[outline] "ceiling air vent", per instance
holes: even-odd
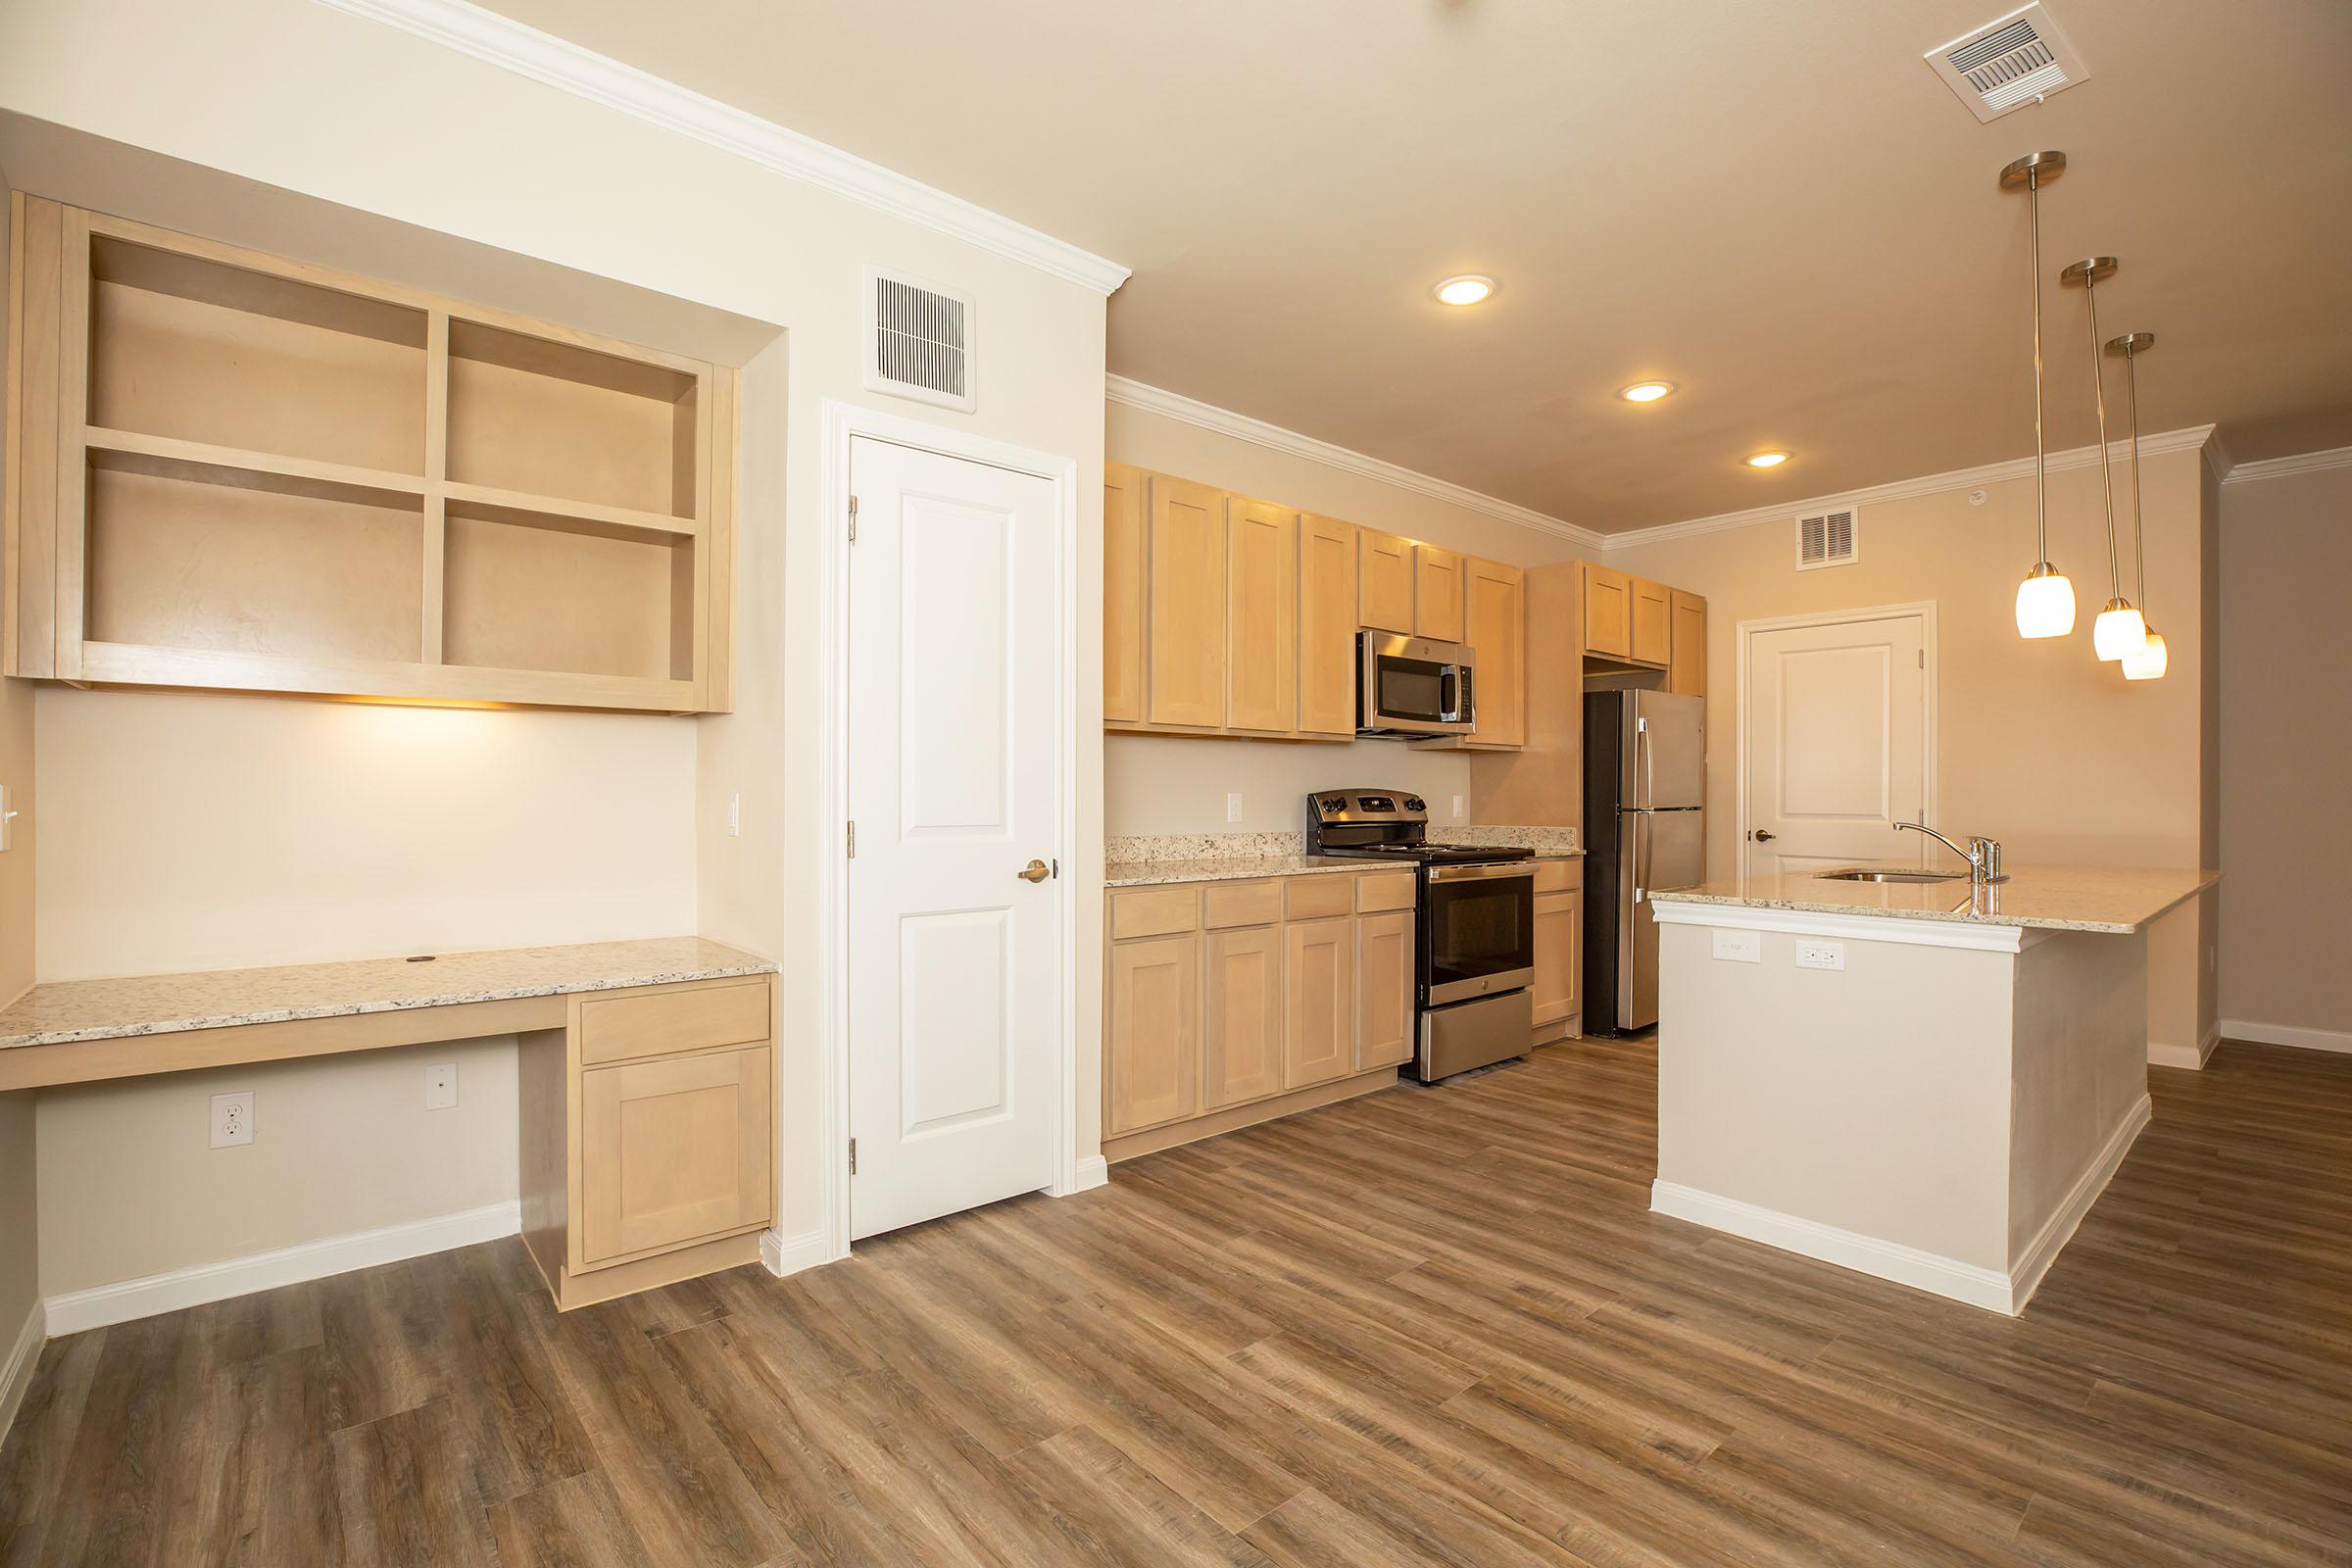
[[[1981,122],[1987,122],[2078,83],[2088,75],[2087,69],[2041,3],[2021,8],[1925,54],[1929,64]]]
[[[869,389],[970,413],[976,406],[973,373],[973,298],[906,276],[868,269],[865,273],[863,385]]]
[[[1857,559],[1857,514],[1854,509],[1847,508],[1796,518],[1796,569],[1805,570],[1852,564]]]

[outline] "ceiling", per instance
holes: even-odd
[[[1919,56],[2011,8],[2001,0],[1855,5],[1843,0],[489,0],[493,9],[935,185],[1134,269],[1109,308],[1110,370],[1610,533],[2018,457],[2032,448],[2025,198],[1997,188],[2000,166],[2028,150],[2063,149],[2071,167],[2042,197],[2052,448],[2094,440],[2082,293],[2056,284],[2060,266],[2096,249],[2123,262],[2099,295],[2101,334],[2153,330],[2139,400],[2146,430],[2215,422],[2238,461],[2352,444],[2352,7],[2341,0],[2049,0],[2091,74],[2049,102],[1979,125]],[[1439,307],[1429,286],[1460,270],[1493,273],[1500,290],[1474,311]],[[1643,376],[1678,382],[1678,394],[1648,408],[1619,403],[1614,390]],[[1796,455],[1770,474],[1738,461],[1767,447]]]

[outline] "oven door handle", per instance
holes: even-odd
[[[1430,867],[1428,874],[1432,883],[1463,880],[1494,880],[1517,877],[1533,881],[1533,865],[1525,861],[1493,864],[1438,865]]]

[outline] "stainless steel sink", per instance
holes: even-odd
[[[1854,867],[1817,874],[1815,879],[1885,883],[1933,883],[1967,879],[1969,872],[1944,872],[1924,870],[1861,867]]]

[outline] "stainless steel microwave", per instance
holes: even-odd
[[[1367,630],[1358,634],[1359,670],[1357,734],[1367,736],[1411,736],[1471,733],[1475,718],[1474,651],[1467,646]]]

